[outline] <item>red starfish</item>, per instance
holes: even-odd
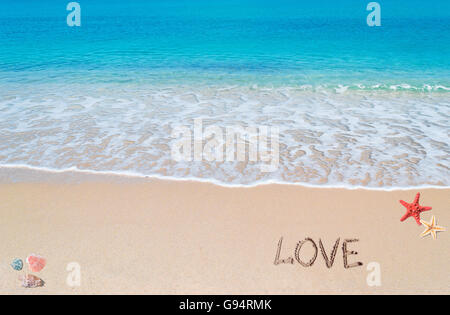
[[[420,213],[426,211],[428,211],[432,209],[432,207],[426,207],[420,206],[419,201],[420,197],[420,193],[417,193],[414,202],[410,204],[402,200],[400,200],[400,202],[407,210],[406,214],[401,218],[401,222],[405,221],[408,218],[412,216],[416,221],[418,225],[421,225],[420,218]]]

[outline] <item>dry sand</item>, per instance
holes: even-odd
[[[437,239],[418,237],[425,227],[418,226],[412,218],[401,224],[399,220],[406,210],[398,203],[399,198],[411,202],[418,190],[378,191],[313,188],[284,185],[268,185],[251,188],[227,188],[205,183],[152,180],[116,180],[106,176],[96,176],[70,182],[58,181],[58,178],[72,178],[70,174],[54,176],[56,180],[29,179],[13,182],[2,172],[0,188],[0,294],[76,294],[80,293],[219,294],[384,293],[450,294],[450,271],[449,232],[439,233]],[[274,264],[278,242],[282,236],[283,240],[280,258],[293,257],[297,243],[309,237],[318,245],[321,238],[328,255],[339,237],[340,241],[333,267],[328,270],[319,248],[317,259],[311,267],[303,267],[294,258],[294,264]],[[9,265],[15,257],[24,259],[31,252],[47,257],[48,263],[44,270],[36,274],[45,280],[45,287],[33,289],[21,288],[17,280],[20,272],[14,271]],[[441,226],[450,227],[449,189],[421,189],[421,204],[434,208],[421,216],[428,221],[433,213]],[[81,287],[70,287],[66,281],[69,274],[65,267],[73,261],[81,266]],[[348,256],[349,263],[362,262],[363,266],[344,269],[342,244],[345,239],[359,239],[347,247],[359,254]],[[380,263],[381,287],[367,286],[368,266],[372,262]],[[306,243],[299,254],[306,263],[315,254],[310,243]]]

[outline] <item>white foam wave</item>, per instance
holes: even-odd
[[[0,165],[25,165],[54,170],[71,170],[102,172],[178,179],[182,178],[210,181],[226,185],[254,185],[264,183],[286,183],[330,187],[368,187],[372,188],[429,187],[449,186],[450,182],[450,149],[449,145],[450,125],[450,98],[448,93],[411,94],[400,89],[396,91],[355,91],[343,85],[336,90],[311,90],[307,87],[245,87],[241,86],[201,87],[183,86],[153,87],[121,86],[117,88],[97,86],[58,90],[54,88],[35,90],[14,89],[0,92]],[[261,173],[258,162],[176,162],[171,157],[172,132],[173,126],[182,125],[192,129],[194,119],[203,119],[205,128],[212,125],[224,128],[231,126],[266,126],[280,128],[280,167],[273,173]]]
[[[163,176],[155,174],[153,175],[148,175],[132,172],[103,171],[87,170],[81,170],[74,167],[66,169],[54,169],[42,167],[37,167],[26,165],[0,165],[0,174],[3,169],[34,171],[40,173],[46,173],[61,174],[72,173],[84,175],[105,176],[112,176],[154,180],[161,180],[185,182],[195,182],[212,184],[217,186],[231,188],[250,188],[268,185],[283,185],[304,187],[309,188],[332,189],[360,190],[377,191],[395,191],[402,190],[406,191],[410,190],[431,189],[450,189],[450,186],[430,185],[411,186],[379,187],[356,186],[340,184],[332,185],[317,185],[305,183],[297,183],[283,181],[271,180],[267,180],[249,184],[237,184],[225,183],[217,180],[192,177],[183,177]]]

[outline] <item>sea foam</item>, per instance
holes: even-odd
[[[0,94],[0,129],[2,140],[0,144],[0,166],[20,165],[55,170],[75,170],[170,178],[203,180],[228,185],[252,185],[266,183],[289,183],[317,186],[382,188],[432,186],[448,186],[450,176],[450,151],[448,139],[450,131],[450,97],[440,88],[433,88],[429,91],[412,92],[411,87],[401,86],[396,89],[381,89],[352,86],[320,87],[291,86],[287,87],[231,86],[131,86],[122,85],[118,88],[97,85],[66,88],[44,87],[33,91],[5,90]],[[261,162],[241,161],[175,161],[171,155],[171,147],[175,140],[170,133],[176,125],[193,128],[194,119],[202,119],[204,127],[215,126],[225,129],[231,126],[258,126],[277,127],[280,131],[279,169],[269,173],[261,173]]]

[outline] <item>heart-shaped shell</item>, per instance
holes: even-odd
[[[43,280],[36,276],[29,274],[28,275],[22,276],[19,277],[19,282],[20,280],[22,286],[26,288],[35,288],[44,286],[45,282]]]
[[[34,272],[39,272],[45,267],[46,263],[46,259],[40,256],[35,254],[30,254],[26,259],[27,262],[31,271]]]

